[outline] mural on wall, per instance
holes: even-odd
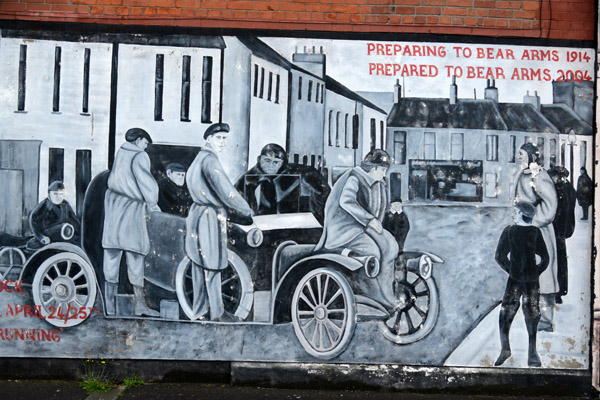
[[[209,36],[96,35],[2,30],[0,40],[0,186],[0,348],[6,357],[89,357],[273,361],[318,361],[460,366],[588,369],[589,361],[592,227],[593,49],[504,45]]]

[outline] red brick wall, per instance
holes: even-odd
[[[559,39],[594,40],[596,6],[594,0],[331,0],[139,0],[0,0],[0,19],[148,25],[239,28],[341,31],[370,32],[405,32],[497,36],[512,36]]]

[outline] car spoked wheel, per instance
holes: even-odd
[[[90,264],[79,255],[72,253],[59,253],[45,260],[36,271],[32,285],[33,298],[40,314],[45,317],[47,322],[58,327],[69,327],[77,325],[84,321],[90,314],[96,298],[96,281],[94,272]]]
[[[228,265],[226,269],[221,272],[221,285],[222,297],[225,310],[242,320],[247,318],[252,308],[253,302],[253,286],[249,270],[241,258],[236,254],[228,250]],[[199,291],[206,291],[204,279],[198,275],[205,272],[198,266],[194,266],[188,257],[184,257],[177,268],[176,275],[176,292],[181,307],[185,315],[191,320],[197,320],[204,316],[200,310],[193,311],[194,285],[200,285]],[[199,282],[194,282],[195,279],[199,279]],[[206,314],[206,319],[210,316]]]
[[[0,250],[0,280],[12,279],[13,280],[17,278],[23,267],[26,261],[26,258],[23,252],[19,248],[15,247],[5,247]]]
[[[424,278],[414,271],[405,271],[400,274],[400,278],[395,282],[394,286],[397,302],[391,318],[383,322],[383,334],[385,338],[397,344],[408,344],[419,340],[426,336],[432,329],[435,324],[438,315],[439,309],[438,293],[433,278]]]
[[[342,353],[350,342],[356,325],[356,307],[354,295],[345,277],[337,271],[327,268],[320,268],[310,272],[303,277],[298,284],[292,297],[292,321],[295,333],[302,346],[309,354],[322,359],[331,359]]]

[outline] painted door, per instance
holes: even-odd
[[[22,236],[22,207],[22,200],[23,170],[18,170],[0,169],[0,185],[3,189],[0,193],[0,204],[4,205],[0,210],[0,231],[11,235],[18,236]]]

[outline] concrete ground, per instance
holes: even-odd
[[[563,299],[563,303],[555,306],[553,332],[538,332],[537,349],[542,361],[542,368],[571,369],[583,369],[588,365],[589,351],[590,292],[591,242],[591,221],[581,221],[581,207],[576,208],[576,228],[572,237],[567,240],[567,250],[569,266],[569,293]],[[492,366],[500,352],[500,344],[498,323],[500,308],[499,304],[478,324],[448,358],[443,365],[450,366]],[[528,336],[521,306],[512,325],[510,333],[512,356],[503,366],[511,368],[527,368]]]
[[[514,393],[487,395],[459,393],[460,392],[445,393],[382,392],[350,390],[330,390],[282,389],[234,386],[219,384],[179,383],[162,383],[148,384],[128,389],[120,388],[108,393],[97,392],[89,396],[79,386],[79,381],[19,380],[0,380],[0,398],[4,400],[72,399],[91,400],[142,399],[146,400],[161,399],[181,399],[192,400],[196,399],[211,400],[224,399],[231,400],[278,399],[331,400],[335,399],[354,400],[364,399],[373,400],[457,400],[461,399],[472,400],[489,400],[493,399],[514,400],[552,400],[556,399],[575,400],[598,398],[597,395],[586,397],[524,396]]]

